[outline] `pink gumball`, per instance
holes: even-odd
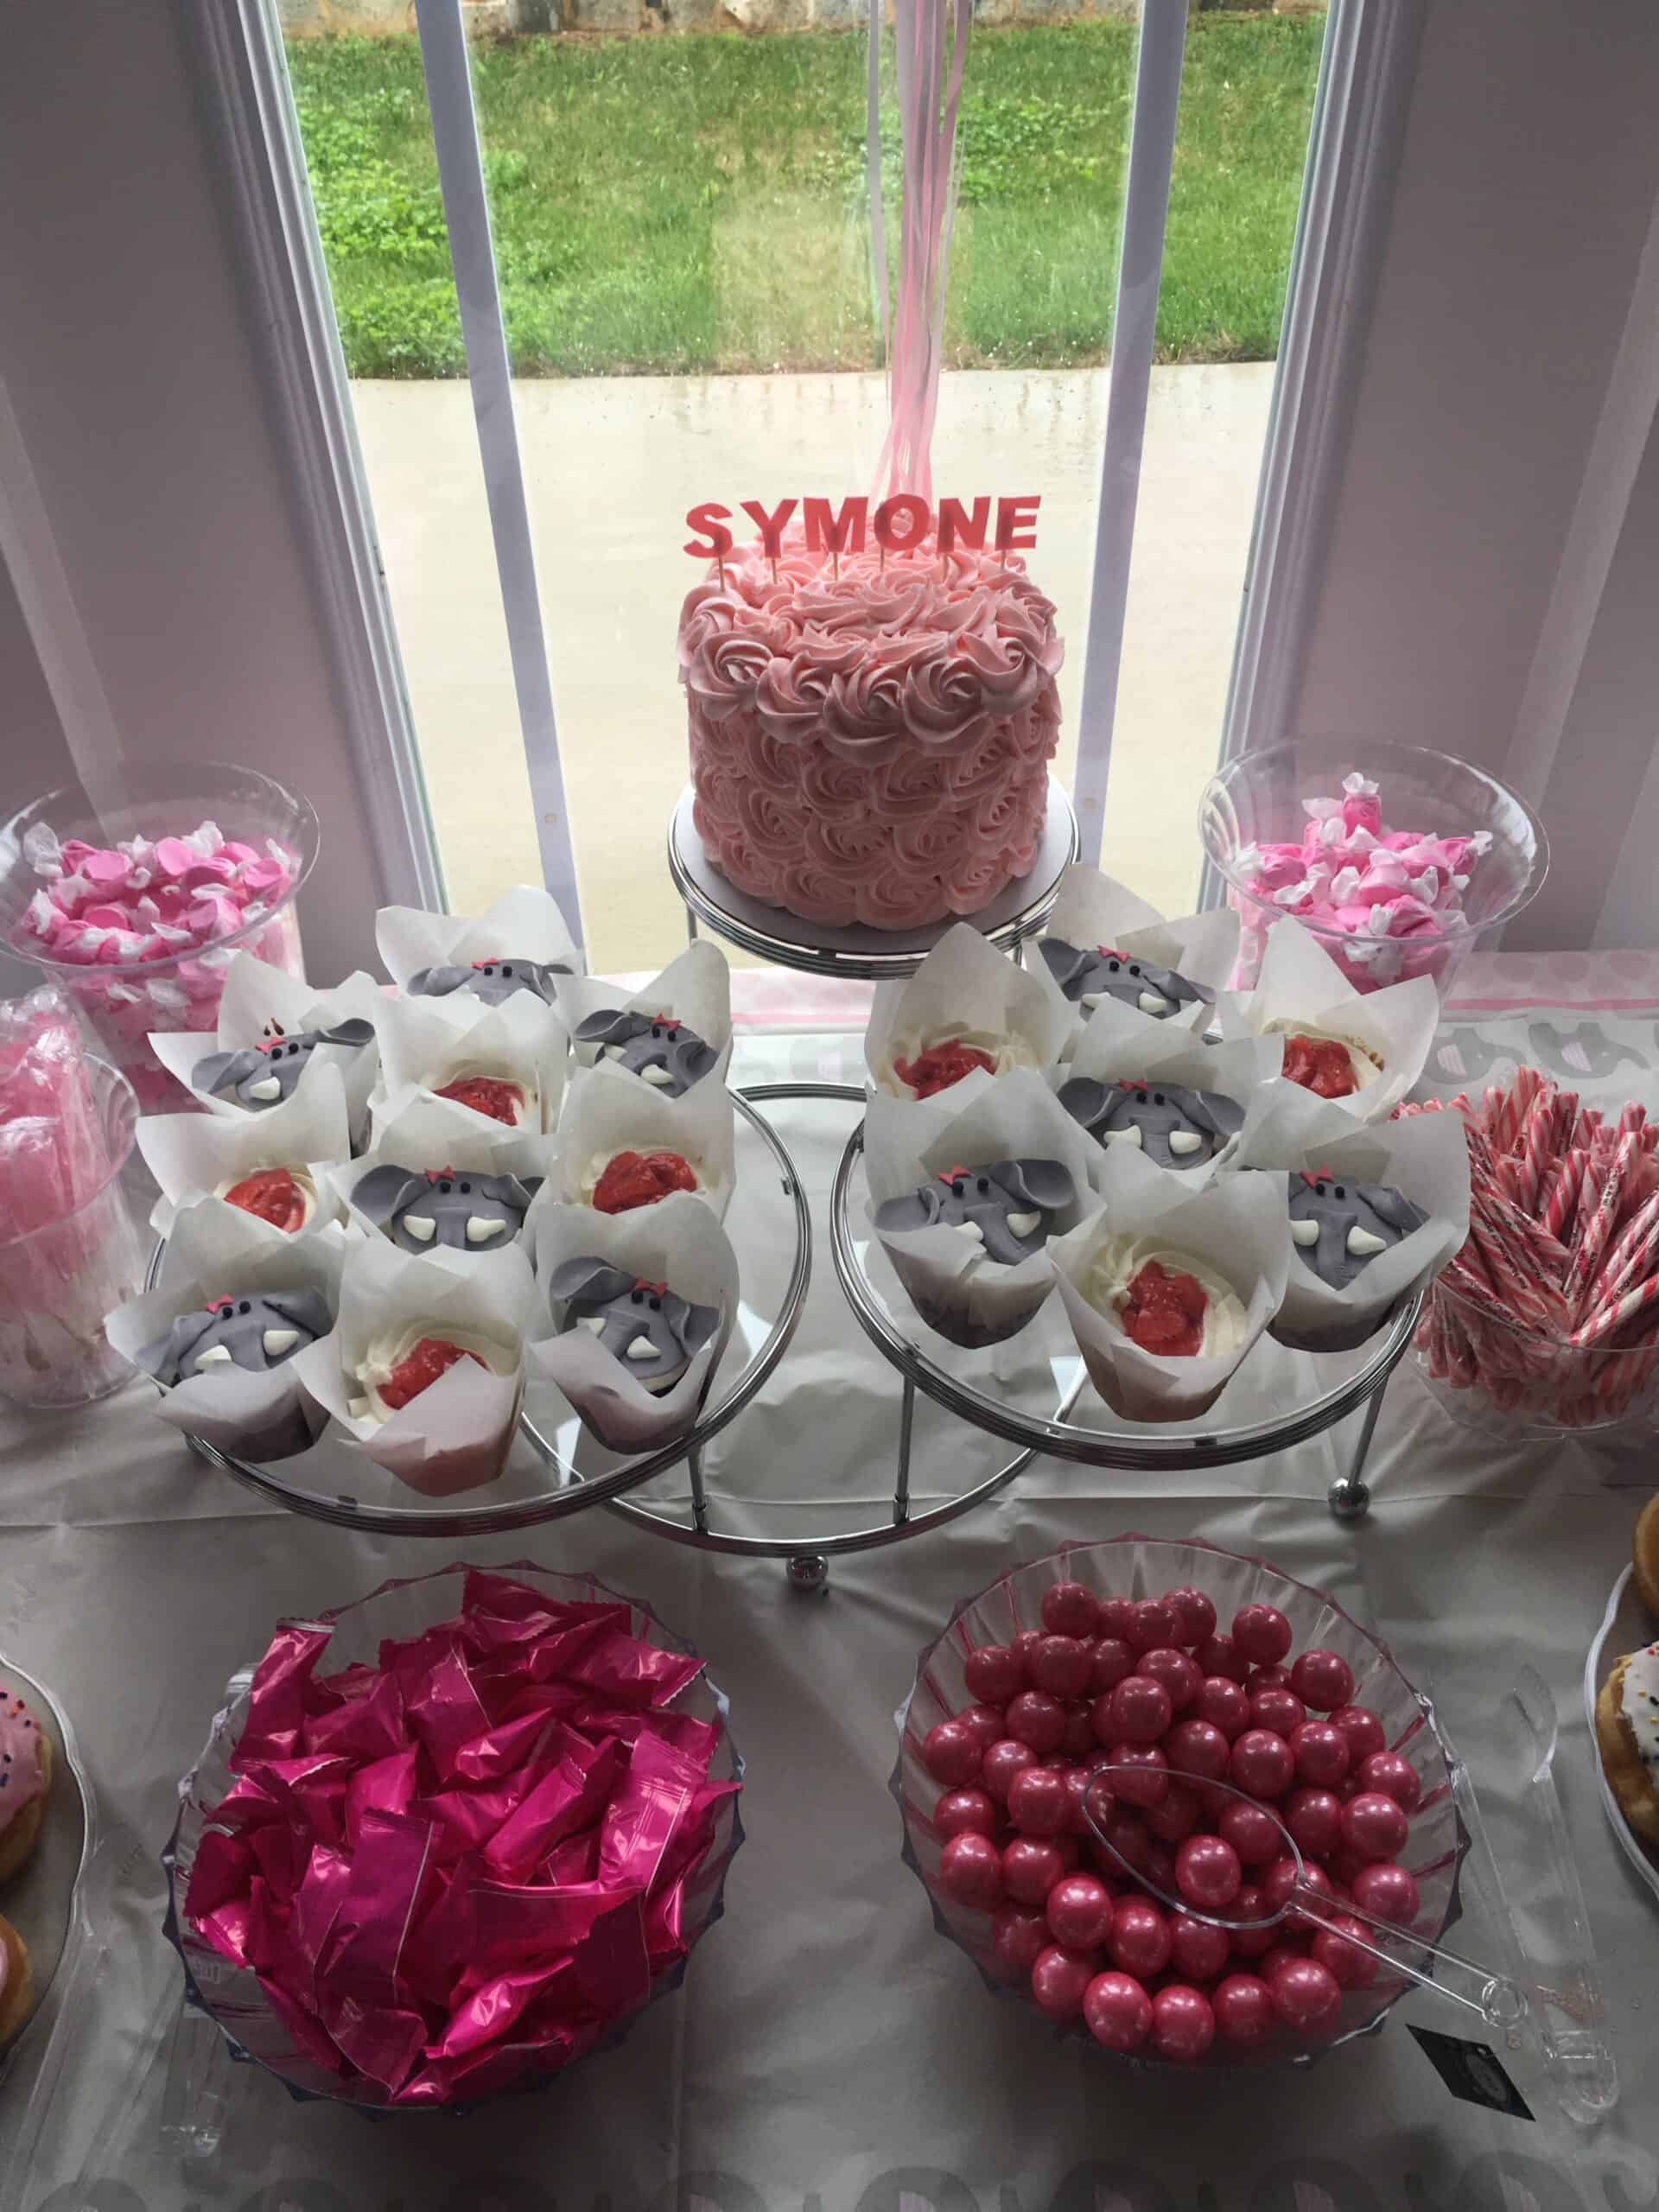
[[[1306,1857],[1322,1859],[1338,1849],[1341,1843],[1343,1804],[1332,1791],[1304,1787],[1293,1792],[1284,1806],[1284,1821],[1298,1848]]]
[[[1294,1663],[1291,1672],[1292,1687],[1308,1707],[1326,1713],[1347,1705],[1352,1695],[1355,1682],[1351,1669],[1341,1656],[1331,1649],[1315,1647],[1304,1651]]]
[[[1065,1722],[1065,1710],[1059,1700],[1046,1692],[1033,1689],[1022,1692],[1011,1700],[1005,1713],[1008,1736],[1028,1745],[1040,1758],[1058,1750],[1064,1736]]]
[[[1290,1649],[1293,1639],[1290,1624],[1283,1613],[1274,1607],[1261,1603],[1244,1605],[1235,1616],[1230,1628],[1235,1645],[1251,1666],[1274,1666],[1283,1660]]]
[[[1250,1671],[1250,1662],[1231,1636],[1218,1634],[1206,1637],[1195,1651],[1195,1658],[1205,1676],[1222,1676],[1243,1685]]]
[[[1160,2056],[1173,2061],[1192,2063],[1202,2057],[1211,2046],[1216,2032],[1216,2019],[1209,1999],[1199,1990],[1187,1984],[1173,1983],[1160,1989],[1153,1999],[1152,2045]]]
[[[1422,1906],[1418,1883],[1405,1867],[1392,1863],[1365,1866],[1356,1876],[1351,1886],[1354,1904],[1360,1910],[1397,1926],[1409,1927],[1415,1922]]]
[[[1091,1647],[1076,1637],[1060,1634],[1046,1634],[1033,1646],[1027,1668],[1033,1688],[1065,1701],[1080,1697],[1089,1686],[1092,1656]]]
[[[1180,1586],[1166,1593],[1165,1601],[1173,1610],[1178,1623],[1177,1643],[1188,1649],[1204,1643],[1214,1633],[1217,1618],[1214,1605],[1203,1592],[1190,1586]]]
[[[1409,1824],[1407,1815],[1393,1798],[1376,1791],[1366,1791],[1352,1798],[1344,1808],[1342,1830],[1344,1847],[1364,1862],[1379,1864],[1395,1860],[1408,1840]]]
[[[1229,1930],[1176,1910],[1170,1918],[1172,1970],[1186,1981],[1209,1982],[1224,1971],[1231,1948]]]
[[[1186,1653],[1173,1647],[1157,1647],[1140,1656],[1135,1672],[1160,1682],[1168,1694],[1173,1713],[1182,1713],[1192,1705],[1205,1680],[1193,1660]]]
[[[1080,1872],[1064,1877],[1049,1892],[1045,1907],[1048,1927],[1056,1943],[1074,1950],[1088,1950],[1108,1941],[1114,1917],[1114,1901],[1105,1885],[1094,1875]]]
[[[1335,1902],[1336,1887],[1324,1867],[1315,1863],[1305,1863],[1296,1900],[1292,1904],[1288,1918],[1290,1926],[1306,1929],[1321,1924],[1321,1912],[1317,1909],[1310,1911],[1302,1900],[1308,1897],[1323,1900],[1327,1907]]]
[[[995,1802],[983,1789],[976,1788],[962,1788],[942,1794],[934,1808],[933,1827],[944,1839],[969,1832],[993,1837],[999,1825],[999,1810]]]
[[[1280,1932],[1276,1923],[1261,1927],[1235,1925],[1231,1931],[1231,1947],[1236,1956],[1257,1961],[1274,1947]],[[1247,1885],[1242,1888],[1229,1916],[1233,1921],[1245,1923],[1262,1920],[1271,1910],[1259,1885]]]
[[[1265,1689],[1282,1689],[1294,1692],[1290,1671],[1281,1666],[1275,1665],[1253,1669],[1244,1683],[1247,1696],[1253,1697]]]
[[[1004,1906],[995,1918],[993,1937],[993,1955],[998,1972],[1010,1980],[1026,1980],[1040,1955],[1052,1942],[1045,1914],[1040,1910],[1018,1905]]]
[[[1130,1643],[1129,1630],[1135,1618],[1135,1601],[1128,1599],[1114,1598],[1101,1600],[1098,1615],[1098,1633],[1101,1637]]]
[[[1146,1809],[1146,1827],[1155,1839],[1177,1846],[1195,1832],[1201,1820],[1201,1809],[1195,1787],[1179,1777],[1168,1777],[1160,1802]],[[1155,1754],[1161,1761],[1163,1755],[1157,1746],[1150,1746],[1141,1755]]]
[[[1287,1738],[1307,1718],[1301,1700],[1287,1688],[1267,1688],[1249,1694],[1251,1726],[1271,1731]]]
[[[1300,1878],[1295,1859],[1287,1853],[1273,1861],[1263,1870],[1259,1885],[1265,1910],[1271,1913],[1282,1913],[1288,1908],[1293,1892]]]
[[[1025,1686],[1024,1668],[1018,1655],[1003,1645],[983,1645],[969,1651],[963,1662],[964,1685],[974,1698],[996,1708],[1003,1707]]]
[[[1165,1744],[1166,1753],[1173,1770],[1202,1781],[1219,1781],[1228,1771],[1230,1748],[1226,1736],[1212,1724],[1197,1718],[1181,1721],[1170,1730]]]
[[[1279,2022],[1268,1985],[1255,1974],[1236,1973],[1226,1977],[1215,1989],[1211,1998],[1217,2030],[1224,2040],[1245,2048],[1263,2043],[1274,2031]]]
[[[1306,1720],[1292,1732],[1289,1739],[1295,1759],[1297,1781],[1306,1787],[1333,1789],[1345,1778],[1352,1755],[1345,1732],[1325,1721]]]
[[[1058,1842],[1017,1835],[1004,1847],[1001,1854],[1001,1874],[1003,1889],[1010,1901],[1031,1907],[1042,1907],[1050,1891],[1070,1870]]]
[[[1312,1958],[1295,1958],[1283,1961],[1268,1981],[1274,2010],[1286,2026],[1303,2032],[1324,2025],[1334,2014],[1341,2003],[1341,1986],[1329,1968]]]
[[[1139,1814],[1127,1806],[1114,1804],[1101,1826],[1112,1850],[1103,1853],[1097,1843],[1090,1849],[1102,1872],[1113,1878],[1121,1875],[1126,1867],[1136,1874],[1145,1869],[1151,1838]]]
[[[1242,1865],[1249,1866],[1268,1866],[1283,1853],[1283,1834],[1278,1822],[1262,1807],[1234,1799],[1227,1803],[1219,1816],[1219,1834],[1233,1850]]]
[[[1290,1788],[1295,1777],[1295,1758],[1289,1744],[1282,1736],[1264,1728],[1251,1728],[1230,1746],[1228,1775],[1234,1786],[1257,1798],[1277,1798]]]
[[[1094,1803],[1089,1795],[1093,1778],[1092,1772],[1082,1766],[1072,1766],[1065,1770],[1064,1778],[1068,1801],[1068,1817],[1065,1833],[1071,1836],[1084,1836],[1090,1833],[1084,1815],[1085,1802]],[[1099,1794],[1103,1803],[1105,1794],[1103,1790]]]
[[[1179,1623],[1173,1608],[1163,1599],[1147,1599],[1135,1602],[1127,1639],[1136,1653],[1173,1645],[1179,1634]]]
[[[958,1719],[942,1720],[929,1730],[922,1744],[922,1759],[931,1777],[947,1787],[962,1787],[972,1783],[979,1773],[982,1747],[973,1732]]]
[[[1304,1961],[1310,1956],[1310,1939],[1305,1935],[1300,1937],[1293,1937],[1281,1933],[1273,1947],[1264,1954],[1259,1963],[1258,1971],[1270,1986],[1279,1973],[1286,1967]]]
[[[1368,1707],[1350,1705],[1338,1707],[1330,1713],[1331,1723],[1343,1730],[1349,1738],[1351,1764],[1357,1769],[1371,1754],[1387,1748],[1386,1735],[1380,1719]]]
[[[1037,1753],[1027,1745],[1007,1737],[988,1746],[980,1758],[979,1784],[994,1798],[1005,1802],[1014,1775],[1037,1764]]]
[[[1123,1744],[1114,1747],[1106,1783],[1115,1799],[1146,1811],[1161,1803],[1170,1786],[1166,1756],[1157,1745]]]
[[[1370,1936],[1360,1922],[1348,1916],[1338,1916],[1324,1923],[1313,1936],[1312,1957],[1329,1972],[1344,1990],[1370,1986],[1376,1977],[1378,1961],[1349,1938],[1356,1937],[1369,1942]]]
[[[1141,1878],[1146,1886],[1165,1899],[1173,1900],[1177,1891],[1174,1847],[1149,1834],[1145,1864]]]
[[[1098,1961],[1093,1958],[1052,1944],[1039,1955],[1032,1968],[1031,1982],[1033,1995],[1039,2006],[1052,2018],[1064,2018],[1081,2012],[1084,1993],[1096,1974]]]
[[[1092,1638],[1098,1630],[1099,1606],[1092,1592],[1081,1582],[1068,1580],[1052,1584],[1043,1595],[1040,1611],[1044,1627],[1051,1632],[1082,1639]]]
[[[1090,1687],[1096,1694],[1108,1692],[1135,1670],[1135,1655],[1127,1641],[1116,1637],[1102,1637],[1092,1648]]]
[[[1363,1791],[1381,1793],[1393,1799],[1408,1816],[1415,1809],[1421,1797],[1421,1780],[1403,1754],[1385,1751],[1372,1753],[1361,1763],[1357,1777]]]
[[[1219,1729],[1230,1742],[1243,1732],[1252,1725],[1249,1694],[1239,1683],[1224,1675],[1209,1675],[1203,1680],[1194,1702],[1193,1714]]]
[[[1133,1975],[1121,1972],[1107,1972],[1096,1976],[1089,1985],[1084,1998],[1084,2018],[1091,2035],[1104,2046],[1118,2052],[1130,2052],[1141,2047],[1152,2030],[1153,2005],[1141,1982]]]
[[[1098,1748],[1092,1724],[1090,1705],[1086,1702],[1068,1702],[1065,1708],[1065,1730],[1059,1749],[1062,1755],[1071,1760],[1079,1759]]]
[[[1116,1741],[1147,1745],[1157,1741],[1169,1729],[1173,1712],[1168,1690],[1160,1683],[1135,1673],[1125,1678],[1110,1694],[1110,1715]]]
[[[1176,1883],[1183,1897],[1201,1910],[1219,1911],[1235,1900],[1243,1881],[1240,1859],[1233,1847],[1220,1835],[1193,1835],[1180,1845],[1176,1858]]]
[[[1001,1739],[1007,1733],[1002,1711],[988,1705],[976,1704],[966,1707],[954,1716],[954,1719],[970,1732],[982,1753],[993,1743]]]
[[[1020,1834],[1046,1840],[1058,1836],[1067,1827],[1071,1813],[1071,1802],[1063,1771],[1040,1765],[1030,1767],[1016,1774],[1009,1784],[1007,1801],[1009,1818]]]
[[[1112,1929],[1106,1947],[1115,1967],[1144,1980],[1164,1971],[1171,1955],[1171,1939],[1167,1916],[1154,1904],[1146,1898],[1123,1897],[1115,1904]]]
[[[954,1836],[943,1847],[937,1883],[946,1896],[959,1904],[978,1910],[993,1910],[1003,1902],[1002,1858],[992,1839],[969,1830]]]

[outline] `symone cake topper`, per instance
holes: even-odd
[[[872,536],[883,553],[914,550],[932,536],[941,556],[960,545],[974,550],[1024,551],[1034,549],[1040,495],[976,495],[969,502],[944,497],[935,508],[926,498],[901,490],[873,505],[868,496],[850,496],[834,505],[827,497],[785,498],[769,510],[760,499],[741,499],[739,509],[754,522],[764,556],[775,563],[783,552],[785,533],[798,509],[807,552],[835,556],[861,553]],[[705,501],[689,509],[684,520],[693,535],[683,550],[697,559],[722,561],[734,548],[731,507]]]

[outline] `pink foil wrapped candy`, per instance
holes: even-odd
[[[695,1942],[718,1911],[726,1867],[741,1837],[735,1810],[741,1768],[726,1731],[724,1703],[695,1655],[671,1643],[649,1614],[592,1584],[524,1567],[508,1575],[466,1567],[384,1589],[340,1615],[283,1624],[188,1785],[171,1857],[175,1936],[204,2001],[235,2039],[298,2091],[372,2106],[454,2106],[537,2083],[618,2034],[641,2007],[677,1982]],[[327,1675],[320,1665],[350,1650],[376,1654]],[[460,1611],[418,1624],[460,1597]]]

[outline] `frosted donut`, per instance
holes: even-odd
[[[1599,1695],[1595,1710],[1595,1729],[1604,1771],[1626,1821],[1649,1841],[1659,1842],[1659,1643],[1619,1658]]]
[[[0,1678],[0,1883],[9,1879],[22,1868],[38,1842],[52,1771],[52,1745],[31,1710],[10,1683]]]
[[[21,1936],[3,1916],[0,1916],[0,2050],[3,2049],[22,2027],[30,2010],[32,1995],[32,1972],[29,1953]]]

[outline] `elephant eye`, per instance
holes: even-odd
[[[504,978],[512,978],[514,971],[511,964],[503,963],[500,967],[499,972]]]
[[[1322,1197],[1326,1194],[1326,1184],[1321,1179],[1315,1185],[1315,1194]]]
[[[1166,1103],[1164,1093],[1154,1093],[1154,1103],[1162,1105]]]
[[[1120,972],[1121,965],[1119,960],[1114,959],[1109,962],[1109,970],[1112,973]]]
[[[650,1306],[652,1311],[660,1311],[662,1303],[661,1299],[653,1295],[650,1300]]]
[[[979,1192],[983,1193],[988,1192],[990,1187],[988,1178],[981,1175],[976,1180],[976,1188]]]
[[[1346,1193],[1344,1186],[1337,1185],[1333,1195],[1339,1200],[1344,1199]]]
[[[644,1294],[635,1290],[631,1295],[631,1303],[636,1306],[641,1305],[644,1301]]]
[[[244,1300],[240,1302],[237,1309],[239,1314],[247,1315],[251,1312],[251,1301]]]
[[[462,1197],[469,1198],[473,1196],[473,1185],[469,1183],[463,1183],[461,1187]]]
[[[448,1194],[452,1190],[453,1186],[451,1182],[447,1179],[441,1179],[438,1187],[441,1193]]]
[[[1140,977],[1141,971],[1139,963],[1130,963],[1128,972],[1132,976]]]

